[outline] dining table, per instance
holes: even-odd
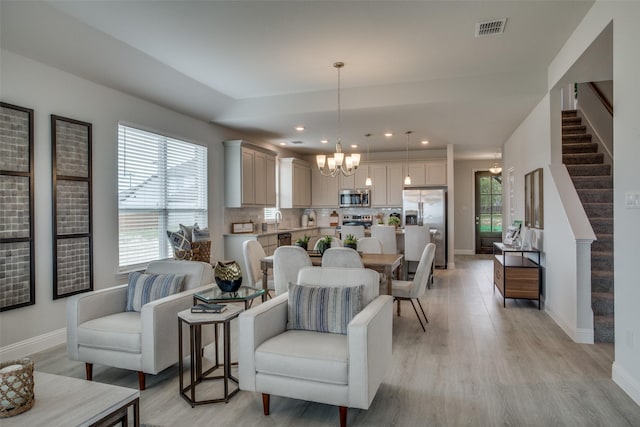
[[[385,274],[387,282],[387,294],[391,296],[392,290],[392,281],[394,277],[401,277],[403,260],[403,254],[381,254],[361,253],[361,257],[364,267]],[[268,271],[273,268],[274,256],[271,255],[261,258],[261,268],[263,273],[262,286],[266,291],[268,280]],[[313,266],[322,266],[322,256],[315,251],[308,251]]]

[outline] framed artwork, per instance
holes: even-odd
[[[92,124],[54,115],[51,115],[52,149],[53,244],[53,298],[57,299],[79,293],[93,290],[92,227],[92,179],[91,156]]]
[[[34,199],[34,162],[33,158],[34,146],[34,110],[1,102],[0,108],[0,189],[0,261],[0,311],[4,311],[35,304],[34,227],[33,213]]]
[[[543,172],[542,168],[539,168],[525,175],[525,225],[530,228],[543,229]]]

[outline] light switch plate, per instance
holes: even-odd
[[[625,195],[625,207],[629,209],[640,209],[640,192],[626,192]]]

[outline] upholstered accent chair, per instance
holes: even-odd
[[[374,270],[359,268],[305,267],[299,272],[297,284],[320,287],[341,288],[341,292],[349,290],[343,288],[363,285],[362,310],[356,314],[346,326],[346,334],[322,332],[287,328],[296,315],[295,297],[288,301],[291,292],[277,296],[269,301],[242,313],[239,317],[239,383],[242,390],[262,393],[264,415],[269,415],[270,395],[274,395],[339,406],[340,426],[346,426],[347,408],[368,409],[391,363],[392,353],[392,296],[378,294],[379,276]]]
[[[422,253],[416,272],[412,281],[392,280],[392,295],[397,303],[397,312],[400,316],[400,305],[401,301],[408,300],[411,304],[422,328],[423,332],[427,332],[414,303],[414,299],[418,304],[427,324],[428,320],[419,298],[424,295],[428,283],[431,279],[432,271],[432,266],[434,259],[436,247],[435,243],[428,243],[425,247]]]
[[[192,261],[166,260],[151,262],[144,273],[158,275],[176,274],[184,275],[183,290],[184,291],[145,303],[139,311],[126,311],[128,288],[127,284],[75,295],[67,300],[67,351],[70,359],[85,362],[87,380],[92,380],[94,363],[138,372],[140,390],[145,390],[145,374],[157,374],[178,361],[178,329],[177,313],[193,305],[193,293],[210,287],[213,281],[212,267],[208,263]]]
[[[425,226],[410,225],[405,227],[404,240],[404,260],[406,263],[406,267],[405,271],[407,274],[407,278],[409,278],[409,267],[411,262],[419,262],[426,246],[430,241],[429,227]],[[429,282],[426,286],[430,287]]]
[[[277,248],[274,253],[273,267],[275,290],[276,295],[280,295],[287,292],[288,284],[291,282],[296,283],[299,272],[302,268],[312,266],[312,262],[306,250],[301,247],[285,245]]]
[[[359,254],[354,249],[343,247],[338,248],[330,248],[326,250],[322,257],[322,267],[364,268],[362,260]]]

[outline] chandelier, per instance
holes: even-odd
[[[344,66],[344,62],[337,62],[333,65],[338,71],[338,134],[336,146],[336,150],[332,158],[325,155],[317,155],[316,160],[318,169],[321,175],[335,177],[340,173],[346,176],[354,175],[360,163],[360,154],[356,153],[346,156],[342,151],[342,146],[340,138],[341,126],[340,77],[340,69]]]

